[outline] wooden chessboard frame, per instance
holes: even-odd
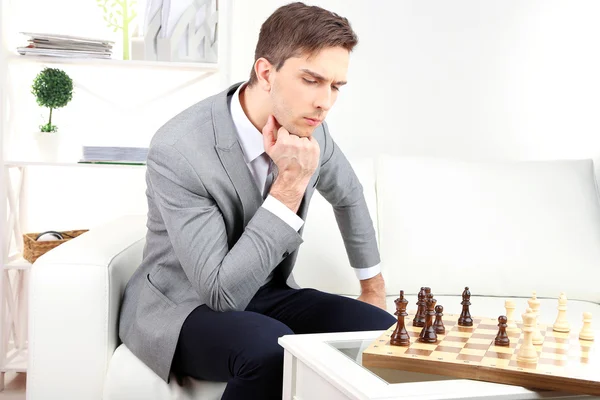
[[[510,341],[510,346],[495,346],[494,340],[498,331],[498,319],[473,317],[473,327],[462,327],[457,324],[459,314],[444,315],[443,320],[446,330],[445,334],[439,334],[437,343],[429,344],[416,341],[422,328],[411,326],[414,314],[405,317],[405,325],[410,337],[410,346],[390,346],[390,338],[395,329],[396,323],[386,331],[363,352],[362,366],[394,369],[523,386],[528,388],[556,390],[593,395],[600,395],[600,351],[593,341],[579,340],[577,332],[563,333],[553,331],[552,326],[538,325],[544,338],[543,344],[536,346],[539,357],[537,364],[524,364],[516,361],[517,348],[523,339],[521,322],[517,322],[518,329],[507,331]]]

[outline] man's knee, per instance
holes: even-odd
[[[278,342],[279,337],[295,333],[287,326],[279,321],[271,321],[268,326],[257,327],[251,332],[240,332],[239,335],[248,335],[243,351],[239,355],[237,360],[232,360],[236,370],[236,375],[240,375],[251,374],[259,371],[263,374],[271,372],[278,375],[282,371],[284,351]]]
[[[376,307],[372,311],[372,326],[371,330],[385,330],[389,328],[395,323],[397,322],[397,319],[389,312]]]

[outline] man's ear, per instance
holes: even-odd
[[[265,58],[261,57],[261,58],[257,59],[254,65],[255,74],[256,74],[259,87],[266,91],[270,91],[271,87],[272,72],[274,68],[272,64]]]

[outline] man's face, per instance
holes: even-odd
[[[303,137],[311,136],[316,127],[320,125],[335,102],[341,86],[345,85],[349,61],[349,52],[341,47],[330,47],[322,50],[311,57],[305,56],[288,58],[280,69],[273,74],[272,88],[270,93],[273,106],[273,113],[278,122],[291,133]]]

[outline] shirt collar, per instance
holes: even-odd
[[[247,82],[240,85],[234,94],[231,99],[231,111],[232,119],[236,128],[238,136],[244,155],[246,163],[250,163],[264,152],[264,145],[262,133],[250,122],[241,105],[239,96],[242,89],[246,87]]]

